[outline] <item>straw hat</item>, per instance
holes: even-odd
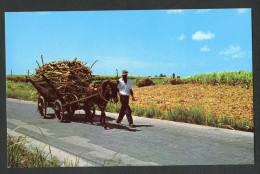
[[[124,70],[122,71],[122,75],[128,75],[128,71]]]

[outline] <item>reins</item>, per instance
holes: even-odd
[[[98,97],[99,95],[101,99],[107,102],[110,102],[105,98],[104,98],[102,94],[102,89],[100,94],[100,90],[98,90]]]

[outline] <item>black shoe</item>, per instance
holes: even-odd
[[[129,127],[134,128],[136,126],[133,124],[129,124]]]
[[[122,123],[120,122],[115,121],[116,124],[118,125],[122,125]]]

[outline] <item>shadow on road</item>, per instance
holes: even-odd
[[[121,124],[111,123],[111,121],[115,121],[115,119],[108,116],[106,116],[106,126],[108,127],[104,128],[108,130],[113,129],[117,129],[124,130],[132,132],[141,131],[135,128],[142,127],[153,127],[153,125],[135,125],[134,127],[130,127],[127,125]],[[74,114],[74,115],[70,120],[66,120],[61,123],[72,123],[70,122],[81,123],[88,124],[92,125],[89,121],[88,119],[86,123],[85,120],[85,114]],[[100,115],[95,115],[95,117],[93,119],[93,125],[102,127],[104,126],[100,124]],[[45,119],[53,119],[55,118],[54,114],[49,114],[49,117]]]

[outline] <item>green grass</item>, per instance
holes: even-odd
[[[6,88],[7,86],[6,93],[6,94],[8,98],[13,98],[27,100],[32,100],[30,101],[36,100],[37,96],[38,95],[36,90],[34,88],[30,83],[18,82],[7,81]]]
[[[108,103],[106,109],[106,110],[110,112],[114,112],[119,113],[121,107],[120,104]]]
[[[43,150],[36,147],[30,150],[25,146],[31,143],[27,141],[25,136],[13,137],[12,137],[8,134],[7,133],[7,138],[8,158],[8,168],[18,168],[39,167],[59,167],[63,166],[68,167],[74,167],[78,166],[78,162],[77,158],[75,162],[66,159],[62,162],[55,157],[53,157],[50,149],[49,148],[49,153],[44,153]]]
[[[146,108],[142,108],[137,106],[131,107],[132,111],[132,115],[138,116],[142,116],[150,118],[154,118],[167,120],[181,122],[197,124],[202,125],[206,125],[216,127],[232,129],[252,132],[254,130],[254,126],[253,121],[251,121],[243,119],[235,119],[235,118],[228,115],[223,115],[220,117],[214,116],[213,114],[205,112],[201,107],[195,106],[190,109],[187,109],[183,107],[178,106],[167,110],[167,111],[163,112],[156,106],[151,106]],[[109,105],[106,110],[109,112],[119,112],[120,108],[120,104],[109,104]]]
[[[252,71],[240,71],[232,72],[226,71],[228,72],[216,73],[216,72],[205,74],[201,74],[193,76],[183,79],[184,82],[187,83],[194,83],[209,84],[214,85],[221,84],[236,85],[247,84],[252,85],[253,81],[253,75]]]

